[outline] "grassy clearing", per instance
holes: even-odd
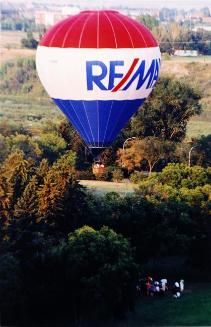
[[[192,57],[182,58],[174,57],[169,60],[163,60],[162,62],[161,73],[171,75],[176,77],[180,79],[184,79],[194,87],[199,88],[202,92],[202,98],[201,102],[203,110],[203,113],[199,116],[194,117],[188,124],[187,133],[188,138],[195,137],[202,135],[207,135],[211,133],[211,82],[210,78],[211,74],[211,56],[201,56],[196,58]]]
[[[4,62],[12,60],[19,58],[28,57],[35,57],[36,50],[32,49],[17,49],[5,48],[1,48],[0,51],[0,55],[1,59],[0,64],[1,66]]]
[[[62,120],[64,116],[61,112],[52,101],[50,98],[44,98],[28,97],[23,95],[19,96],[6,96],[0,95],[0,120],[6,122],[17,125],[22,125],[34,134],[38,134],[43,124],[47,121],[51,121],[55,123]]]
[[[21,46],[21,39],[26,37],[26,32],[22,31],[1,31],[0,46],[2,48],[8,48],[6,47],[15,48],[20,48]]]
[[[81,179],[80,184],[88,188],[91,192],[96,194],[101,195],[105,194],[109,192],[116,192],[120,194],[120,195],[124,195],[129,194],[134,192],[135,185],[131,183],[128,181],[119,183],[115,182],[98,181],[92,180],[82,180]]]
[[[121,326],[135,327],[142,326],[211,326],[211,283],[206,284],[198,284],[192,285],[187,288],[182,298],[178,300],[173,299],[171,296],[163,298],[141,298],[136,308],[136,313],[129,315],[127,324]]]
[[[188,123],[187,130],[187,134],[189,138],[197,137],[201,135],[205,135],[206,136],[210,134],[211,134],[211,122],[209,121],[202,121],[196,120],[192,120]]]
[[[7,61],[25,57],[35,57],[36,50],[32,49],[22,49],[21,46],[21,39],[26,38],[26,32],[20,31],[1,31],[0,44],[0,56],[1,60],[0,61],[0,65]],[[35,32],[35,37],[37,37],[37,35]]]
[[[181,62],[179,63],[183,62],[187,63],[188,62],[211,62],[211,56],[205,56],[201,55],[197,57],[186,57],[172,56],[165,60],[165,58],[162,59],[162,62],[166,61],[170,62],[168,61],[175,62]]]
[[[210,282],[205,284],[196,284],[188,286],[182,298],[178,300],[173,299],[171,295],[161,298],[157,297],[153,298],[141,298],[137,304],[135,311],[129,315],[127,321],[117,322],[108,322],[104,323],[96,322],[89,324],[82,325],[82,326],[105,327],[126,327],[157,326],[211,326],[211,286]],[[36,327],[64,327],[73,326],[73,324],[66,322],[55,323],[54,323],[36,325]]]

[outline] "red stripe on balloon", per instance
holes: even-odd
[[[135,58],[131,66],[126,74],[120,82],[113,88],[111,92],[115,92],[119,90],[125,83],[128,80],[135,68],[135,67],[137,64],[139,60],[139,58]]]
[[[157,47],[158,45],[151,33],[144,25],[130,18],[115,11],[105,10],[101,10],[99,11],[85,11],[64,20],[51,27],[43,37],[39,45],[48,47],[71,48],[79,48],[79,43],[81,48],[142,48]]]

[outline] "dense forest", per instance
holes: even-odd
[[[171,278],[187,278],[191,280],[210,280],[210,257],[211,235],[210,216],[211,172],[208,162],[208,138],[203,137],[197,141],[203,152],[196,152],[194,159],[199,165],[187,166],[185,148],[177,150],[180,155],[168,147],[168,156],[163,157],[163,147],[154,170],[149,176],[141,171],[147,167],[147,158],[157,156],[157,147],[151,148],[152,143],[159,144],[168,143],[155,137],[140,139],[127,149],[126,155],[140,148],[140,156],[135,165],[127,158],[126,168],[122,168],[122,154],[117,145],[103,154],[108,166],[108,172],[98,179],[119,180],[127,175],[136,186],[133,194],[122,196],[114,192],[103,195],[97,195],[81,186],[78,180],[82,178],[95,178],[91,170],[91,159],[85,157],[83,145],[80,139],[69,124],[64,120],[58,129],[52,130],[56,126],[48,126],[38,138],[28,135],[26,130],[9,130],[9,126],[1,126],[0,207],[1,240],[0,255],[0,302],[3,322],[26,324],[47,319],[66,319],[71,322],[122,319],[135,305],[137,297],[135,286],[138,278],[149,273],[161,278],[164,274]],[[142,149],[145,154],[142,160]]]

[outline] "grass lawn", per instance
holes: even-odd
[[[183,62],[211,62],[211,56],[209,55],[205,56],[207,55],[200,55],[196,57],[186,57],[172,56],[166,60],[165,59],[165,57],[161,59],[164,61],[172,61],[178,62],[176,61]]]
[[[172,298],[172,296],[161,298],[157,297],[153,298],[141,298],[136,308],[136,312],[129,315],[127,324],[121,326],[135,327],[142,326],[211,326],[211,282],[206,284],[194,284],[187,287],[185,292],[182,298],[177,300]]]
[[[122,195],[125,195],[129,193],[133,193],[135,185],[127,181],[119,183],[115,182],[98,181],[92,180],[82,180],[81,179],[80,184],[86,187],[92,192],[99,195],[102,195],[109,192],[116,192]]]
[[[2,32],[1,30],[0,46],[1,48],[5,47],[16,48],[20,48],[21,46],[21,39],[26,38],[27,34],[26,32],[20,31],[9,31],[3,30]]]
[[[201,135],[206,135],[204,136],[211,134],[211,121],[190,120],[187,126],[187,134],[188,138],[197,137],[199,137]]]
[[[47,121],[51,121],[54,123],[58,123],[65,117],[52,101],[50,98],[38,98],[25,95],[0,95],[0,120],[3,121],[10,123],[8,124],[22,125],[29,130],[32,134],[37,135],[39,134],[42,128],[43,124]]]
[[[0,58],[1,56],[0,66],[7,61],[15,60],[21,58],[34,58],[35,56],[36,51],[33,49],[29,49],[23,48],[25,49],[15,48],[0,48]]]
[[[142,297],[137,304],[135,312],[130,314],[127,319],[120,322],[107,322],[103,323],[99,322],[86,323],[79,326],[84,327],[134,327],[149,326],[153,327],[158,326],[211,326],[211,283],[206,283],[202,284],[194,284],[187,286],[182,298],[176,300],[171,295],[164,297]],[[36,327],[66,327],[75,326],[69,322],[65,322],[61,321],[60,323],[54,322],[55,323],[38,324]],[[36,326],[31,324],[31,327],[35,327]]]

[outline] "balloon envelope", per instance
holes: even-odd
[[[143,25],[134,20],[115,11],[84,11],[76,15],[68,18],[56,24],[45,34],[38,47],[36,57],[36,64],[39,77],[47,92],[77,130],[88,146],[92,148],[102,148],[110,146],[120,131],[149,95],[158,78],[160,65],[160,51],[157,43],[150,31]]]

